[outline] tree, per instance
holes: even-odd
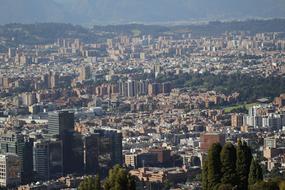
[[[208,152],[208,178],[207,176],[208,184],[208,189],[211,190],[217,188],[217,185],[220,184],[222,175],[221,174],[221,168],[220,153],[222,148],[220,144],[216,143],[214,143],[211,147]]]
[[[84,178],[84,179],[80,184],[78,188],[80,190],[101,190],[100,179],[101,178],[97,175],[94,179],[94,177],[88,177]]]
[[[276,182],[270,181],[268,182],[260,181],[256,183],[250,188],[253,190],[279,190],[278,184]]]
[[[249,186],[253,186],[256,183],[263,180],[262,168],[260,166],[258,162],[254,159],[252,159],[250,167],[250,170],[248,180],[248,184]],[[250,189],[252,189],[251,187]]]
[[[221,158],[222,170],[221,168],[222,174],[222,178],[221,180],[222,184],[230,184],[234,186],[238,184],[237,180],[236,167],[236,150],[233,144],[231,143],[226,143],[223,147],[222,151],[221,152]]]
[[[95,190],[101,190],[101,185],[100,176],[98,175],[96,175],[95,180]]]
[[[279,189],[281,190],[285,190],[285,181],[281,181],[280,183],[279,181]]]
[[[219,190],[232,190],[233,188],[234,187],[230,184],[221,184],[218,189]]]
[[[236,164],[236,168],[237,174],[239,181],[238,187],[242,190],[247,190],[248,188],[248,176],[249,174],[252,157],[252,155],[250,147],[248,147],[246,143],[239,140],[238,143],[236,150],[237,159]]]
[[[168,190],[172,187],[172,183],[168,180],[166,180],[163,184],[163,188],[164,190]]]
[[[284,174],[280,173],[280,168],[281,164],[279,162],[279,164],[274,166],[270,172],[270,177],[273,178],[283,177],[283,175]]]
[[[202,177],[202,189],[204,190],[208,190],[208,178],[207,180],[208,172],[208,163],[207,159],[203,161]]]
[[[136,184],[134,179],[126,170],[122,168],[118,165],[117,164],[114,168],[109,171],[109,174],[104,183],[104,190],[135,190],[136,188]]]

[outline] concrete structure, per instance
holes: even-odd
[[[17,154],[12,154],[8,153],[6,154],[1,154],[0,157],[0,186],[9,187],[14,187],[18,186],[21,182],[21,164],[19,156],[15,155]]]

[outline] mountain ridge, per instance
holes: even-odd
[[[284,0],[196,0],[111,0],[0,0],[0,24],[13,23],[58,22],[77,24],[117,24],[137,22],[138,23],[153,23],[190,21],[229,20],[239,19],[260,18],[285,18],[285,5]]]

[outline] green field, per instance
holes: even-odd
[[[253,106],[259,104],[257,103],[249,103],[247,104],[241,104],[228,107],[225,107],[224,109],[225,113],[229,113],[233,110],[236,109],[244,107],[243,106],[247,107],[245,108],[248,109]]]
[[[131,31],[134,37],[137,37],[141,35],[141,31],[137,29],[134,29]]]

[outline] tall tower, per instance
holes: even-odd
[[[102,176],[106,176],[108,172],[108,170],[117,164],[121,165],[123,163],[122,152],[122,133],[117,130],[111,129],[97,129],[93,131],[99,135],[100,138],[99,143],[99,153],[98,162],[100,171]]]
[[[48,153],[48,141],[41,140],[37,140],[39,141],[34,142],[33,153],[33,169],[34,171],[36,176],[35,176],[37,180],[41,180],[45,181],[49,179]]]
[[[100,138],[99,134],[90,134],[88,135],[83,137],[84,163],[84,173],[89,174],[95,174],[99,172],[99,166],[98,162],[99,156],[99,150]]]
[[[56,88],[58,86],[59,78],[59,74],[54,72],[50,72],[49,75],[49,80],[48,87],[51,88]]]
[[[54,139],[50,140],[42,139],[40,139],[34,142],[33,153],[33,167],[34,171],[36,174],[36,179],[39,180],[43,180],[45,181],[51,179],[55,179],[62,176],[63,174],[63,170],[62,149],[62,142]]]
[[[82,66],[79,71],[79,81],[83,81],[91,79],[92,75],[91,77],[91,68],[88,64],[87,66]]]
[[[135,97],[137,94],[137,88],[136,81],[130,80],[128,80],[127,85],[128,93],[128,97]]]
[[[61,141],[62,139],[63,159],[63,173],[65,174],[72,173],[73,171],[74,165],[76,165],[76,160],[74,156],[73,152],[74,131],[74,114],[73,112],[65,111],[59,111],[55,112],[49,113],[48,120],[48,131],[50,136],[53,137],[58,137]]]
[[[153,66],[153,69],[155,76],[156,79],[157,77],[161,72],[162,68],[161,70],[161,65],[158,63]]]
[[[74,114],[73,112],[65,111],[59,111],[55,112],[52,112],[48,114],[48,131],[51,137],[52,136],[59,136],[61,140],[61,138],[65,135],[63,134],[69,131],[73,131],[74,129]]]

